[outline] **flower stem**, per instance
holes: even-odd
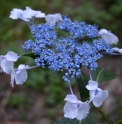
[[[29,68],[28,69],[32,69],[40,66],[33,66]],[[27,70],[27,69],[26,69],[26,70]]]
[[[115,123],[111,120],[110,119],[100,108],[96,108],[97,110],[106,121],[107,122],[109,123],[107,124],[113,124]]]
[[[71,94],[74,94],[70,83],[68,83],[70,90]]]
[[[79,120],[79,124],[82,124],[81,120],[80,122]]]
[[[91,69],[88,69],[90,78],[90,80],[92,80],[92,76],[90,70]]]

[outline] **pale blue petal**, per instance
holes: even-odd
[[[15,78],[16,84],[22,84],[26,81],[28,76],[27,75],[27,71],[25,70],[20,70],[18,71],[20,72],[15,74]]]
[[[97,89],[98,85],[98,83],[92,80],[89,80],[88,85],[85,87],[89,90],[93,90]]]
[[[86,102],[78,104],[78,114],[77,119],[81,121],[82,119],[86,118],[89,112],[90,107],[88,103]]]
[[[64,107],[64,117],[72,119],[76,118],[78,114],[77,104],[74,104],[70,102],[66,102],[65,106]]]
[[[107,98],[108,96],[108,91],[106,89],[105,91],[101,91],[97,93],[93,100],[93,103],[95,107],[100,107]]]
[[[10,73],[13,68],[14,64],[15,63],[11,61],[7,61],[5,57],[4,59],[2,59],[1,63],[1,67],[4,72],[8,74],[10,74]]]
[[[77,103],[77,97],[75,95],[71,94],[72,95],[67,95],[65,99],[64,100],[68,102],[75,103]]]
[[[17,61],[19,57],[15,52],[10,51],[6,54],[5,58],[9,61],[17,62],[15,61]]]

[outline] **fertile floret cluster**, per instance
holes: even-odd
[[[33,35],[34,40],[29,40],[24,43],[23,48],[28,52],[30,51],[36,55],[35,62],[37,66],[39,66],[43,67],[48,66],[48,68],[54,71],[62,71],[62,69],[65,73],[63,77],[63,78],[66,82],[70,82],[70,78],[76,78],[80,76],[81,72],[81,66],[86,66],[90,68],[92,70],[97,68],[95,67],[99,67],[96,61],[102,57],[102,53],[103,51],[109,54],[113,52],[110,45],[105,42],[105,40],[98,36],[98,31],[97,26],[93,25],[86,24],[85,22],[78,22],[76,21],[72,22],[69,18],[65,17],[61,21],[55,24],[43,23],[45,24],[33,25],[31,27],[31,31]],[[61,30],[65,32],[63,33],[66,33],[66,36],[59,37],[57,32]]]

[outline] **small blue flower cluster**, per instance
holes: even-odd
[[[80,76],[81,72],[81,66],[86,66],[90,68],[92,70],[96,69],[97,66],[98,68],[98,64],[96,61],[101,58],[103,57],[102,52],[106,52],[106,53],[110,54],[114,51],[111,50],[111,46],[107,44],[106,43],[102,38],[98,37],[98,31],[97,26],[90,25],[85,23],[86,22],[78,22],[76,21],[72,22],[69,18],[65,17],[64,17],[62,21],[59,22],[55,25],[48,24],[46,23],[44,24],[34,25],[31,27],[31,31],[33,35],[34,41],[30,40],[26,41],[23,46],[23,49],[28,52],[30,51],[36,55],[35,62],[37,66],[40,66],[44,68],[46,65],[50,69],[54,71],[64,71],[65,73],[63,77],[64,81],[68,82],[69,83],[71,78],[76,78]],[[66,37],[58,37],[58,33],[57,29],[63,30],[64,32],[68,34],[68,36]]]

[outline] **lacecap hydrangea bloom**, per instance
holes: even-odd
[[[112,54],[113,50],[112,50],[110,45],[106,43],[106,42],[102,37],[98,35],[98,29],[96,25],[91,25],[87,24],[84,22],[80,22],[76,21],[72,22],[69,17],[64,16],[62,19],[57,22],[53,24],[47,23],[35,25],[33,25],[30,27],[32,35],[33,35],[33,40],[29,40],[24,43],[23,48],[26,52],[30,52],[34,53],[35,56],[36,54],[35,61],[35,62],[37,66],[46,67],[46,66],[53,71],[62,71],[62,69],[65,73],[63,77],[64,81],[69,82],[71,78],[76,78],[80,76],[81,72],[81,66],[85,66],[90,68],[92,70],[96,69],[98,66],[97,60],[103,57],[102,52],[105,52],[109,54]],[[66,36],[59,37],[58,34],[57,29],[60,30],[64,31],[64,32]]]
[[[86,87],[89,91],[90,98],[89,101],[83,102],[77,99],[77,97],[73,94],[70,83],[71,78],[76,78],[80,77],[81,73],[81,66],[87,67],[89,71],[91,70],[95,70],[98,66],[97,60],[101,59],[104,53],[112,55],[116,52],[122,53],[121,49],[117,48],[112,48],[112,44],[118,44],[118,37],[109,31],[105,29],[98,30],[98,27],[95,25],[91,25],[84,22],[72,21],[66,15],[62,17],[60,13],[52,14],[45,14],[40,11],[36,11],[26,6],[26,10],[17,9],[13,9],[9,17],[13,19],[22,19],[29,27],[32,34],[33,38],[24,42],[22,46],[26,53],[30,53],[34,55],[34,59],[36,66],[30,67],[21,63],[17,69],[13,69],[13,64],[9,63],[11,69],[12,70],[8,72],[11,74],[11,85],[14,86],[14,81],[16,81],[16,84],[23,84],[27,79],[27,70],[32,68],[39,67],[43,68],[47,67],[54,72],[59,71],[63,71],[64,73],[63,77],[62,77],[64,81],[68,82],[72,94],[67,95],[65,99],[66,102],[64,106],[64,117],[72,119],[76,118],[76,119],[80,121],[85,118],[86,118],[89,112],[90,108],[90,102],[94,102],[93,103],[95,107],[100,107],[107,98],[108,96],[108,91],[98,88],[98,82],[92,80],[92,75],[90,74],[90,79]],[[38,24],[34,24],[34,18],[45,18],[45,23]],[[1,56],[0,61],[0,65],[4,72],[8,73],[7,72],[3,65],[3,60],[5,61]],[[8,57],[4,56],[8,63]],[[60,36],[60,31],[63,32]]]

